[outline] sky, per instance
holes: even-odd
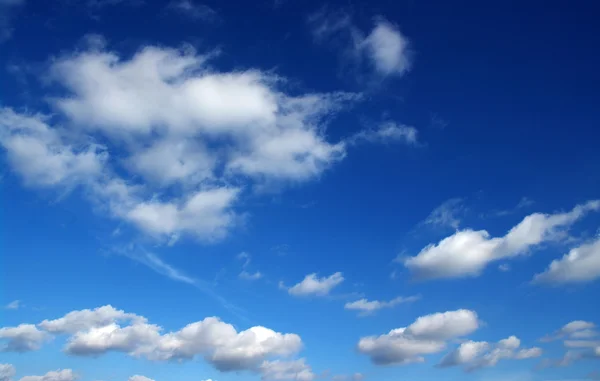
[[[510,2],[260,0],[256,1],[145,0],[0,0],[0,381],[315,381],[465,380],[470,381],[564,381],[600,379],[600,171],[600,110],[597,6],[591,2],[536,1]]]

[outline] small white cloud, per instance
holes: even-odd
[[[308,296],[312,295],[317,296],[324,296],[329,294],[332,289],[341,284],[345,280],[341,272],[337,272],[327,277],[323,277],[319,278],[316,273],[309,274],[299,283],[289,288],[288,293],[295,296]],[[283,286],[282,282],[279,287]]]
[[[259,371],[261,374],[263,380],[272,381],[284,381],[288,380],[293,381],[312,381],[317,377],[312,371],[310,366],[306,364],[305,359],[297,359],[299,360],[287,361],[276,360],[274,361],[264,361],[261,365]]]
[[[444,202],[433,210],[425,220],[423,224],[427,225],[445,227],[450,227],[454,229],[458,229],[461,222],[461,215],[464,211],[464,200],[460,198],[453,198]]]
[[[136,375],[129,377],[129,381],[156,381],[152,379],[141,375]]]
[[[509,264],[505,263],[498,265],[498,269],[503,272],[507,272],[510,271],[511,268]]]
[[[262,273],[258,271],[251,273],[246,271],[242,271],[239,275],[239,278],[250,281],[257,280],[262,278]]]
[[[411,53],[409,49],[409,42],[396,26],[384,20],[379,20],[375,27],[362,43],[362,47],[366,50],[366,53],[378,73],[384,76],[397,75],[401,75],[407,72],[411,67]]]
[[[536,275],[533,280],[534,283],[549,284],[558,285],[562,284],[591,282],[600,278],[600,237],[594,241],[572,249],[560,259],[552,261],[545,271]]]
[[[64,370],[51,371],[41,376],[26,376],[21,378],[20,381],[74,381],[78,379],[78,376],[70,369],[62,369]]]
[[[364,141],[372,143],[383,143],[402,142],[411,145],[418,145],[418,132],[416,128],[391,122],[384,122],[377,129],[360,131],[346,140],[347,144],[356,144]]]
[[[400,304],[413,302],[418,300],[421,298],[418,296],[411,296],[409,297],[397,297],[391,300],[387,301],[377,301],[379,300],[370,301],[364,298],[353,302],[349,302],[345,304],[344,308],[348,310],[354,310],[359,311],[361,315],[366,315],[371,314],[378,310],[385,308],[391,308],[395,306]]]

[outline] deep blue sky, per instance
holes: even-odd
[[[8,344],[0,360],[15,367],[14,379],[70,368],[84,380],[123,380],[137,374],[156,380],[285,380],[341,379],[391,380],[582,380],[599,367],[600,343],[591,324],[600,324],[596,298],[600,290],[599,193],[600,68],[598,6],[590,1],[483,2],[479,1],[270,1],[166,2],[160,1],[0,0],[1,276],[0,304],[8,307],[0,311],[0,345]],[[41,321],[107,305],[145,317],[168,333],[215,315],[241,332],[255,325],[300,336],[304,348],[285,355],[266,350],[249,365],[237,359],[238,372],[224,371],[211,356],[232,348],[217,343],[183,361],[165,361],[113,345],[95,356],[68,350],[68,341],[115,323],[122,328],[138,324],[126,319],[99,323],[67,334],[48,331]],[[443,357],[468,340],[488,343],[485,351],[452,367],[437,367]],[[185,209],[192,197],[217,190],[237,192],[215,211]],[[170,57],[159,65],[119,72],[149,47]],[[295,361],[304,357],[308,373],[269,374],[263,361]],[[411,324],[421,317],[446,321],[436,333],[419,335]],[[476,327],[454,335],[446,333],[469,323],[450,319],[460,309],[477,315]],[[577,335],[560,328],[573,321],[587,322],[585,343],[573,349]],[[318,101],[295,114],[286,114],[291,99],[300,99],[317,93]],[[503,349],[499,341],[514,335],[520,339],[520,347],[504,353],[497,363],[486,363]],[[197,59],[190,69],[167,77],[160,66]],[[348,306],[362,299],[383,302],[366,316]],[[118,180],[132,193],[122,200],[106,194],[105,189]],[[15,335],[21,323],[34,324],[43,341]],[[15,353],[9,343],[27,339],[41,347]],[[444,347],[427,352],[409,352],[426,339]],[[101,168],[80,167],[85,152],[93,152]],[[533,227],[517,238],[504,234],[533,220]],[[205,160],[213,166],[206,178],[196,166]],[[400,339],[386,335],[391,329],[409,327]],[[521,360],[517,351],[530,348],[540,352]],[[378,336],[374,350],[366,349],[364,338]],[[380,69],[383,59],[390,58],[395,72]],[[178,170],[193,170],[165,185]],[[330,287],[328,283],[338,271],[344,279]],[[243,82],[244,73],[260,78],[254,83]],[[184,85],[203,80],[200,85],[187,93]],[[352,94],[328,103],[337,91]],[[148,150],[153,145],[168,144],[164,152]],[[43,134],[23,122],[45,125]],[[299,134],[288,140],[276,140],[290,131]],[[61,106],[67,98],[76,102],[74,109]],[[227,88],[218,78],[230,78],[235,84]],[[411,64],[401,70],[398,58],[406,58]],[[384,366],[376,357],[384,352],[389,360]],[[396,51],[390,41],[408,44]],[[320,281],[308,288],[313,272]],[[108,53],[116,60],[102,67]],[[411,302],[388,302],[414,296]],[[215,85],[214,95],[202,92]],[[323,106],[324,115],[311,114]],[[554,259],[558,270],[548,269]]]

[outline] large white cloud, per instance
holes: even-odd
[[[247,189],[279,188],[284,183],[305,181],[316,178],[347,155],[348,147],[360,142],[416,141],[416,129],[403,126],[389,126],[331,141],[326,136],[326,125],[331,118],[361,98],[359,94],[338,92],[324,93],[291,93],[286,91],[286,78],[254,69],[221,72],[210,66],[215,54],[200,55],[190,48],[176,49],[148,46],[129,57],[105,49],[100,37],[89,49],[57,57],[51,63],[48,77],[56,83],[57,95],[46,96],[57,111],[53,116],[19,112],[9,108],[0,109],[0,144],[6,152],[12,168],[23,177],[28,185],[64,190],[80,186],[97,207],[155,237],[172,240],[185,234],[208,242],[221,239],[241,221],[239,207],[243,193]]]
[[[282,359],[287,359],[300,351],[303,346],[301,338],[294,333],[281,333],[262,326],[256,326],[240,331],[216,317],[210,317],[189,324],[178,331],[164,332],[162,327],[148,322],[146,318],[132,313],[128,313],[110,306],[105,306],[90,310],[73,311],[58,319],[42,321],[39,325],[22,325],[17,327],[0,329],[0,338],[9,340],[5,350],[20,351],[39,349],[43,341],[51,334],[58,335],[65,334],[69,335],[64,349],[66,353],[78,356],[97,356],[111,352],[121,352],[134,357],[143,357],[154,361],[187,360],[202,357],[220,371],[236,371],[247,370],[262,374],[271,379],[284,379],[282,375],[297,374],[297,381],[307,380],[312,373],[303,360],[293,361],[276,361]]]
[[[461,337],[469,334],[478,329],[480,323],[476,313],[469,310],[458,310],[441,313],[437,313],[420,317],[407,327],[395,329],[384,335],[363,337],[359,340],[358,349],[361,353],[368,355],[376,365],[400,365],[424,361],[424,355],[440,352],[446,348],[447,340]]]
[[[491,237],[487,231],[483,230],[476,231],[468,229],[459,231],[435,244],[431,244],[422,249],[417,255],[404,260],[404,265],[411,270],[416,278],[423,279],[454,278],[480,275],[487,265],[494,261],[525,254],[533,247],[544,242],[560,239],[571,225],[590,211],[596,211],[600,209],[600,201],[594,200],[577,206],[570,211],[565,213],[547,214],[535,213],[526,217],[505,235],[501,237]]]
[[[329,294],[332,289],[341,284],[345,280],[341,272],[337,272],[331,275],[319,278],[316,273],[313,273],[305,276],[303,280],[288,289],[288,294],[295,296],[324,296]]]
[[[594,241],[582,245],[572,249],[560,259],[552,261],[547,269],[534,277],[534,283],[557,284],[580,283],[593,281],[600,278],[600,237]]]

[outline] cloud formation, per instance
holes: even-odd
[[[366,315],[371,314],[381,309],[386,308],[391,308],[397,305],[404,303],[408,303],[413,302],[421,298],[418,296],[412,296],[408,297],[397,297],[391,300],[387,301],[380,301],[376,300],[370,301],[365,298],[361,299],[351,302],[346,303],[344,306],[345,309],[350,310],[354,310],[359,311],[360,315]]]
[[[517,256],[527,254],[529,250],[542,243],[558,240],[564,237],[569,227],[588,213],[600,210],[600,201],[594,200],[574,207],[571,211],[563,213],[549,214],[534,213],[524,218],[520,223],[509,230],[505,236],[492,238],[486,230],[475,231],[470,229],[460,230],[436,244],[431,244],[422,249],[416,256],[405,259],[404,264],[413,274],[416,279],[433,279],[471,277],[479,276],[486,267],[492,262]]]
[[[332,289],[341,284],[345,280],[341,272],[337,272],[329,276],[319,278],[315,272],[306,276],[302,281],[287,289],[289,294],[295,296],[324,296],[329,294]]]
[[[595,240],[572,249],[560,259],[552,261],[546,270],[542,273],[536,274],[533,280],[534,283],[549,284],[555,285],[591,282],[600,278],[600,237]]]
[[[372,336],[364,337],[359,340],[358,347],[359,352],[369,356],[372,362],[377,365],[403,365],[425,361],[424,355],[438,353],[445,349],[448,340],[462,337],[471,333],[478,329],[480,324],[477,314],[472,310],[463,310],[450,311],[442,313],[436,313],[420,317],[407,327],[393,329],[389,333],[378,336]]]
[[[23,325],[18,327],[0,329],[0,338],[9,339],[6,351],[38,350],[48,335],[68,335],[64,351],[69,354],[77,356],[97,356],[112,352],[120,352],[137,358],[142,357],[153,361],[188,360],[201,357],[220,371],[249,371],[261,374],[265,379],[282,380],[291,375],[302,378],[289,378],[300,380],[310,380],[311,370],[303,360],[291,361],[278,361],[282,358],[288,358],[299,352],[303,345],[301,338],[294,333],[280,333],[259,325],[239,332],[232,326],[215,317],[210,317],[189,324],[177,331],[165,333],[160,326],[149,323],[145,317],[119,310],[109,305],[92,309],[73,311],[58,319],[41,321],[38,328],[34,325]]]
[[[537,347],[519,349],[522,342],[515,336],[511,336],[496,343],[468,341],[463,343],[457,348],[443,357],[439,365],[441,367],[461,366],[467,371],[472,371],[481,368],[495,366],[501,359],[511,359],[520,360],[538,357],[542,356],[542,349]]]

